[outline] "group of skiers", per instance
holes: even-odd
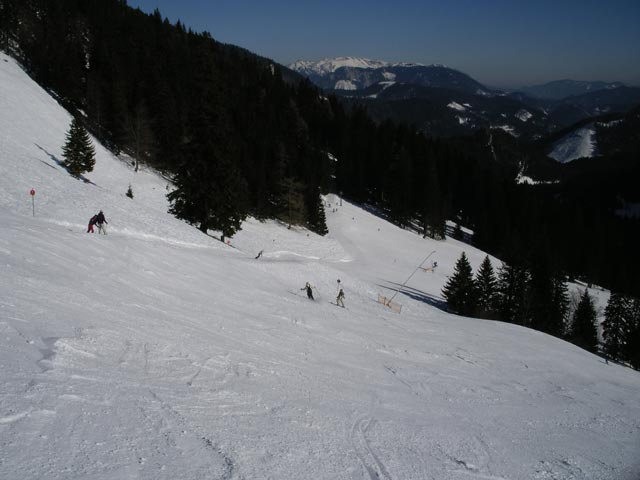
[[[340,279],[337,279],[337,290],[336,305],[345,308],[344,302],[345,296],[344,291],[342,287]],[[313,293],[313,288],[309,282],[306,282],[305,286],[299,290],[303,290],[302,291],[306,290],[307,295],[310,300],[314,300]]]
[[[106,229],[105,225],[108,224],[102,210],[100,210],[98,214],[92,216],[89,222],[87,233],[94,233],[94,225],[98,227],[98,233],[102,233],[106,235]],[[339,278],[337,281],[337,290],[336,305],[345,308],[344,301],[345,295]],[[305,286],[300,290],[305,290],[309,299],[314,300],[313,293],[313,288],[309,282],[306,282]],[[257,259],[261,257],[263,253],[262,249],[255,258]]]
[[[337,281],[337,295],[335,305],[345,308],[344,302],[345,296],[344,290],[343,289],[339,278]],[[304,287],[299,290],[306,291],[308,299],[315,300],[313,295],[313,291],[314,287],[308,282],[306,282]],[[256,256],[255,259],[261,258],[265,250],[260,250]]]
[[[106,229],[105,225],[108,223],[105,218],[104,214],[102,210],[100,210],[99,213],[91,217],[90,221],[89,221],[87,233],[94,233],[94,225],[98,227],[98,233],[102,233],[106,235]]]

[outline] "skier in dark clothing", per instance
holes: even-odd
[[[93,215],[95,216],[91,217],[90,221],[89,221],[87,233],[94,233],[94,228],[93,228],[96,223],[96,222],[98,215]]]
[[[344,300],[345,296],[344,292],[342,288],[340,288],[336,300],[336,305],[341,307],[344,308]]]
[[[310,282],[306,282],[306,285],[300,290],[306,290],[307,295],[309,299],[314,300],[312,289],[312,286],[308,283]]]
[[[106,235],[106,227],[103,225],[108,224],[108,223],[105,218],[104,214],[102,210],[100,210],[96,217],[96,222],[95,222],[98,228],[98,233],[102,232],[102,233]]]

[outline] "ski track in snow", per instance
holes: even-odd
[[[393,480],[379,456],[372,447],[368,438],[369,430],[377,424],[377,419],[369,417],[362,417],[357,419],[351,428],[350,435],[350,440],[351,444],[354,449],[359,460],[369,476],[370,480]]]
[[[72,178],[57,164],[71,116],[26,76],[13,60],[0,53],[0,382],[0,478],[14,479],[259,479],[458,480],[463,478],[561,480],[584,478],[635,480],[640,472],[637,454],[640,443],[640,381],[638,373],[600,359],[558,339],[514,325],[454,316],[440,310],[442,288],[462,250],[476,269],[486,254],[454,239],[435,242],[397,227],[331,194],[324,199],[330,233],[325,237],[270,221],[247,220],[229,247],[167,214],[167,181],[149,169],[134,173],[130,165],[96,144],[97,162],[86,183]],[[428,252],[433,250],[439,267],[431,273],[418,272],[394,300],[403,305],[401,315],[377,304],[377,294],[392,295]],[[107,235],[85,234],[87,220],[102,207],[109,222]],[[346,292],[345,309],[336,308],[337,278]],[[609,293],[590,288],[601,310]],[[300,290],[308,280],[315,287],[313,303]],[[37,189],[33,217],[30,188]],[[124,196],[131,183],[135,199]]]

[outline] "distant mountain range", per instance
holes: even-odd
[[[307,77],[319,87],[337,94],[348,102],[365,104],[373,117],[380,121],[387,118],[397,121],[411,123],[433,137],[463,135],[484,128],[500,128],[515,137],[536,140],[589,118],[614,113],[623,113],[640,104],[640,88],[626,86],[620,82],[593,82],[561,80],[510,91],[503,91],[487,87],[463,72],[441,65],[424,65],[416,63],[393,63],[356,57],[340,57],[318,61],[298,61],[288,66],[292,70]]]
[[[484,128],[501,129],[515,137],[533,138],[539,132],[548,130],[549,116],[541,109],[537,107],[532,108],[518,100],[502,94],[481,95],[453,89],[387,82],[381,82],[362,90],[346,92],[338,92],[347,104],[364,104],[372,117],[379,122],[387,119],[414,124],[417,128],[433,137],[447,137],[463,135]]]
[[[578,81],[566,79],[562,80],[553,81],[540,85],[522,87],[517,90],[531,97],[544,99],[559,100],[568,97],[586,94],[601,90],[610,90],[625,86],[622,82],[583,81]]]
[[[381,82],[388,82],[406,84],[413,84],[430,87],[447,88],[468,93],[487,95],[491,94],[491,90],[469,76],[456,70],[443,65],[424,65],[416,63],[393,63],[354,57],[339,57],[334,59],[325,59],[317,62],[301,61],[294,62],[289,68],[306,76],[317,85],[327,90],[342,90],[351,91],[364,89]]]

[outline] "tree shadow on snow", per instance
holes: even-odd
[[[394,291],[413,299],[437,308],[443,311],[447,312],[447,303],[443,300],[432,295],[408,286],[401,287],[403,286],[395,282],[387,282],[386,286],[378,284],[378,286]]]
[[[52,160],[69,174],[68,170],[62,161],[42,147],[36,143],[33,144],[41,150]],[[84,182],[84,183],[88,183],[92,185],[96,185],[96,184],[84,176],[79,174],[78,178]],[[56,168],[54,166],[44,161],[40,160],[44,164],[52,168]]]

